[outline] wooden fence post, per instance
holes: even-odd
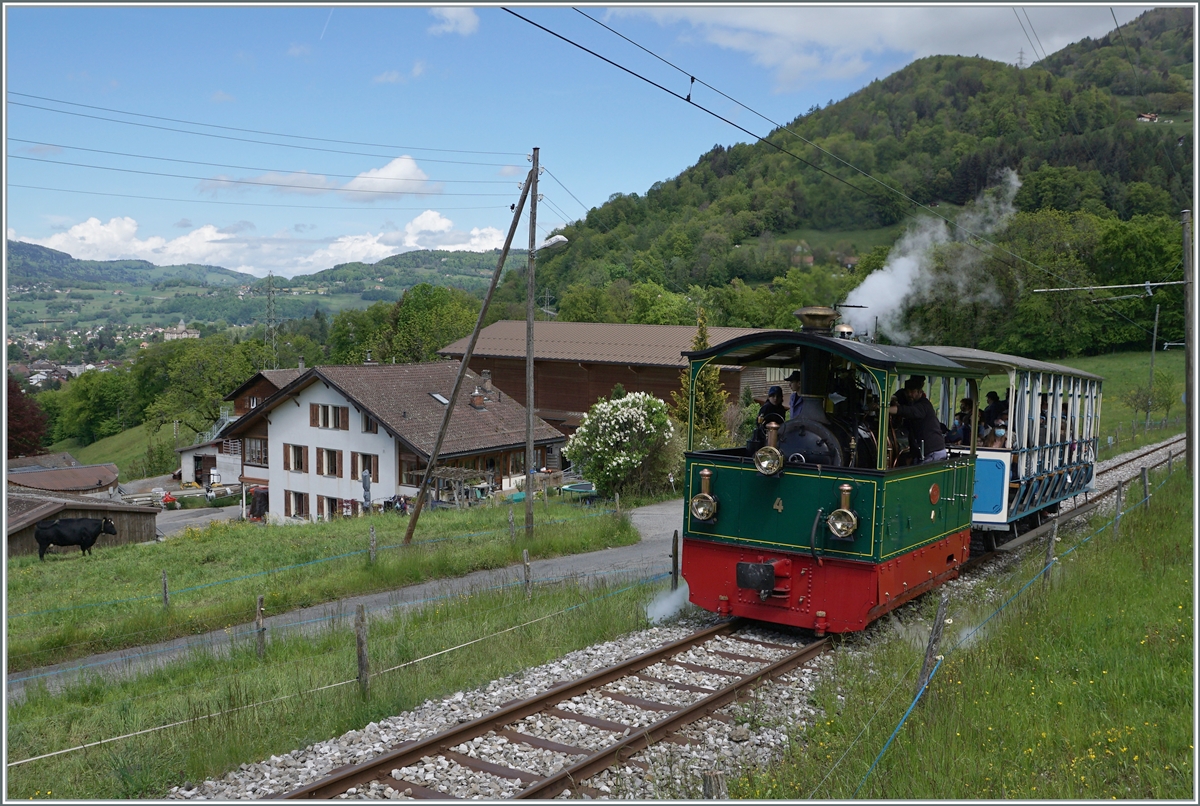
[[[510,541],[516,542],[515,523],[512,504],[510,502],[508,514],[508,519],[510,534]]]
[[[728,799],[728,794],[727,785],[724,773],[720,771],[713,770],[702,773],[702,798],[707,799],[724,800]]]
[[[614,496],[616,513],[619,518],[621,514],[620,499],[619,493],[615,493]]]
[[[165,568],[162,572],[162,596],[164,609],[169,609],[170,604],[169,600],[168,577]]]
[[[367,635],[367,624],[364,604],[358,604],[356,609],[355,630],[357,649],[358,681],[364,698],[369,694],[369,669]]]
[[[374,565],[376,561],[376,555],[377,543],[375,525],[370,525],[369,542],[369,554],[370,564]]]
[[[1149,510],[1151,505],[1150,500],[1150,490],[1148,478],[1148,469],[1144,466],[1140,468],[1140,472],[1146,506],[1147,510]]]
[[[256,614],[257,655],[260,659],[264,657],[265,649],[265,634],[264,611],[264,595],[258,595],[257,599]]]
[[[532,587],[531,570],[529,557],[529,553],[527,549],[523,549],[522,555],[524,570],[524,584],[526,597],[527,601],[531,601],[532,591]]]
[[[1052,530],[1048,542],[1045,561],[1045,568],[1043,576],[1043,589],[1047,588],[1051,580],[1053,562],[1056,562],[1055,551],[1055,544],[1057,540],[1059,521],[1056,519],[1053,524]]]
[[[1121,518],[1123,502],[1124,486],[1124,481],[1119,481],[1117,486],[1116,495],[1116,507],[1114,523],[1114,539],[1119,538]]]
[[[1168,476],[1173,475],[1173,452],[1169,452],[1167,464],[1168,466]]]
[[[678,590],[680,567],[679,540],[679,533],[676,529],[673,534],[672,543],[672,574],[671,591]]]
[[[920,693],[921,689],[927,684],[932,670],[944,627],[948,602],[948,594],[943,593],[939,605],[928,643],[922,668],[917,683],[916,693]]]

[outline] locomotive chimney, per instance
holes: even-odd
[[[809,306],[795,310],[794,315],[802,321],[802,332],[825,335],[830,335],[834,322],[838,319],[839,315],[835,309],[823,306]]]

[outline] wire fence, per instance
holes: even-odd
[[[317,693],[357,683],[361,684],[365,681],[362,675],[280,696],[119,735],[93,741],[6,763],[9,768],[106,744],[166,730]],[[606,599],[667,578],[671,572],[659,572],[633,580],[629,584],[555,611],[503,629],[370,673],[367,678],[375,678],[440,657],[563,615]],[[522,581],[508,584],[488,587],[482,590],[495,590],[528,584]],[[612,571],[586,575],[575,575],[576,579],[584,580],[593,577],[609,576]],[[455,598],[461,594],[449,594],[422,600],[428,602]],[[176,688],[172,691],[211,685],[212,680]],[[310,655],[287,663],[296,664],[313,660]],[[559,578],[548,578],[536,581],[540,584],[550,584]],[[15,724],[26,725],[45,720],[41,718]],[[256,673],[254,669],[232,677]],[[339,650],[330,650],[326,655]]]
[[[1119,496],[1110,518],[1060,555],[1052,556],[1036,573],[989,615],[964,635],[938,658],[927,679],[916,694],[907,709],[855,789],[856,796],[878,765],[916,706],[920,701],[939,670],[945,657],[961,648],[973,639],[985,626],[1004,611],[1037,581],[1041,579],[1063,559],[1075,552],[1110,528],[1119,528],[1119,523],[1122,518],[1143,506],[1148,506],[1154,492],[1169,482],[1174,470],[1174,463],[1182,454],[1171,453],[1167,458],[1145,469],[1148,473],[1167,464],[1168,472],[1152,489],[1148,487],[1144,490],[1142,498],[1122,509]],[[822,779],[807,797],[811,800],[864,736],[870,724],[898,691],[910,672],[919,664],[916,660],[901,676],[896,685],[882,700],[879,707]],[[1072,516],[1068,513],[1065,517],[1069,520]]]
[[[524,531],[531,528],[523,524],[418,541],[407,544],[394,544],[361,549],[242,575],[169,591],[171,596],[187,593],[335,561],[368,555],[373,551],[414,549],[451,541],[501,534],[515,530]],[[108,601],[84,603],[62,607],[6,614],[8,620],[20,618],[154,600],[162,601],[165,591]],[[612,514],[618,510],[603,508],[578,517],[547,520],[535,524],[532,528],[580,521]]]

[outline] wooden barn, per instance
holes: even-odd
[[[671,404],[673,392],[680,390],[680,376],[687,364],[681,353],[689,349],[696,334],[696,326],[589,323],[539,321],[534,323],[534,392],[535,414],[568,435],[575,431],[583,414],[600,399],[608,396],[618,382],[628,392],[647,392]],[[526,321],[500,320],[481,331],[470,365],[471,371],[489,378],[494,387],[525,405]],[[757,396],[763,396],[772,380],[759,368],[721,367],[720,378],[731,403],[739,402],[744,386]],[[713,345],[758,331],[749,328],[709,327],[709,342]],[[469,340],[464,338],[439,351],[440,355],[460,360]]]
[[[36,491],[11,484],[7,485],[7,556],[36,554],[38,547],[33,535],[37,521],[58,518],[112,518],[118,531],[116,535],[103,534],[94,548],[155,540],[157,532],[156,520],[159,510],[154,507],[134,506],[115,500],[56,492]],[[51,552],[79,552],[78,548],[50,547]]]

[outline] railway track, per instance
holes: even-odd
[[[417,742],[405,742],[366,763],[344,767],[306,786],[275,796],[279,799],[379,798],[452,799],[468,797],[542,799],[605,795],[582,784],[586,779],[614,765],[646,766],[631,756],[659,741],[693,745],[698,740],[680,735],[678,731],[705,717],[728,721],[717,710],[746,695],[755,686],[809,662],[828,648],[828,638],[797,647],[757,640],[740,633],[744,625],[736,618],[574,681],[566,681],[533,698],[512,702],[492,713]],[[594,715],[602,701],[604,717]]]

